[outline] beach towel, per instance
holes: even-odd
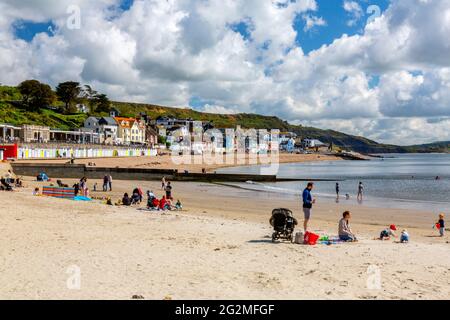
[[[84,196],[77,196],[73,198],[73,200],[78,201],[91,201],[93,200],[89,198]]]

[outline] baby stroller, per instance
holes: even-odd
[[[293,238],[293,234],[295,227],[298,223],[296,219],[294,218],[291,210],[282,208],[272,210],[272,215],[270,219],[270,225],[274,227],[274,232],[272,236],[272,243],[279,239],[283,239],[292,242]]]

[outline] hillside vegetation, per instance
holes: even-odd
[[[316,128],[292,125],[275,116],[266,116],[254,114],[235,114],[229,115],[205,113],[186,108],[174,108],[149,104],[118,102],[112,102],[113,106],[120,111],[122,116],[135,116],[142,112],[154,119],[160,116],[169,116],[179,118],[190,118],[201,121],[212,121],[217,128],[232,128],[238,125],[244,128],[267,129],[278,129],[282,131],[291,131],[303,138],[309,138],[318,139],[325,143],[332,143],[338,147],[365,153],[394,153],[417,152],[450,152],[450,142],[442,142],[431,144],[404,147],[400,146],[381,144],[363,137],[355,136],[332,130],[324,130]],[[78,113],[66,114],[60,111],[47,108],[43,108],[38,111],[30,111],[20,105],[21,96],[16,87],[0,86],[0,123],[10,123],[15,125],[28,124],[42,125],[65,130],[82,127],[85,119],[90,115],[103,116],[108,113],[102,112],[88,114]],[[59,101],[55,101],[52,106],[60,106],[64,104]]]

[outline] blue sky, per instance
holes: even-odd
[[[302,48],[305,53],[308,53],[319,48],[323,45],[331,44],[334,40],[340,38],[343,34],[352,35],[362,33],[363,29],[371,15],[367,13],[367,7],[374,5],[379,6],[381,12],[385,11],[389,4],[389,0],[362,0],[356,1],[362,8],[364,15],[352,26],[347,25],[348,21],[352,18],[343,8],[343,1],[329,0],[317,0],[317,2],[319,9],[315,15],[323,18],[326,22],[326,26],[318,26],[308,31],[304,32],[305,21],[301,17],[297,17],[294,24],[294,28],[298,31],[297,42]]]

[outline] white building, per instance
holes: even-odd
[[[101,138],[101,142],[112,144],[113,143],[117,143],[118,137],[118,125],[114,118],[108,117],[104,117],[100,118],[96,117],[88,117],[85,121],[84,126],[84,130],[91,130],[96,133],[100,134]]]
[[[326,144],[325,144],[319,140],[315,139],[303,139],[302,144],[303,148],[318,148],[326,146]]]

